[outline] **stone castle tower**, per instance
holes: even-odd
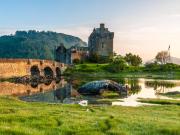
[[[114,32],[110,32],[107,27],[106,29],[104,24],[100,24],[100,28],[98,28],[94,29],[89,38],[88,44],[89,50],[89,55],[92,56],[93,54],[97,54],[98,56],[109,57],[107,56],[112,56],[113,54],[113,44]]]

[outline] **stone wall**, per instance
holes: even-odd
[[[66,69],[66,65],[65,65],[62,63],[57,62],[48,60],[29,59],[0,59],[0,78],[4,78],[19,77],[29,75],[31,75],[31,70],[32,66],[37,66],[40,72],[40,75],[44,76],[44,70],[47,66],[48,67],[53,71],[54,75],[55,76],[56,76],[56,72],[58,68],[59,69],[61,73]]]

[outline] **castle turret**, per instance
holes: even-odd
[[[89,38],[88,45],[89,48],[89,52],[90,56],[94,54],[101,56],[106,56],[104,57],[112,56],[113,54],[113,43],[114,33],[109,31],[108,28],[105,28],[105,24],[101,23],[99,28],[94,29]]]
[[[105,29],[105,24],[103,23],[100,24],[100,29]]]

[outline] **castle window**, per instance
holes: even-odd
[[[102,48],[104,48],[104,43],[102,43]]]

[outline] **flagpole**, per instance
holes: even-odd
[[[171,62],[171,58],[170,49],[171,48],[169,44],[168,52],[169,54],[169,62]]]

